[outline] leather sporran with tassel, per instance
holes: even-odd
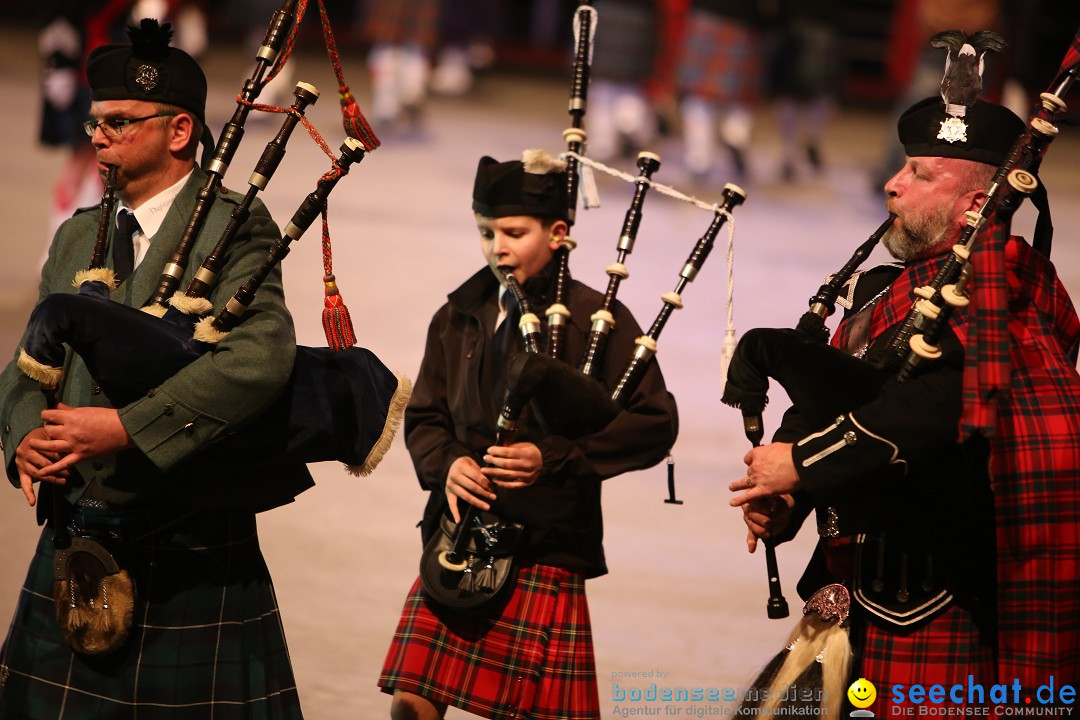
[[[502,520],[490,513],[481,511],[476,513],[460,558],[459,569],[448,568],[445,559],[452,551],[458,527],[448,515],[442,514],[438,528],[425,545],[420,561],[420,582],[426,594],[440,604],[464,612],[474,614],[488,614],[512,585],[515,572],[513,554],[524,529],[523,524]]]
[[[57,622],[64,637],[76,652],[87,655],[104,655],[119,649],[128,640],[133,622],[135,601],[135,589],[133,581],[128,572],[120,567],[113,555],[96,539],[74,535],[68,547],[54,550],[54,598]]]

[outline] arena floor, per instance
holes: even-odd
[[[746,554],[741,514],[727,506],[727,483],[742,476],[741,458],[748,448],[737,412],[720,404],[720,357],[726,314],[726,238],[722,237],[705,270],[683,294],[686,306],[669,324],[661,339],[659,357],[667,382],[679,401],[681,432],[674,449],[680,505],[667,504],[664,465],[608,481],[604,498],[609,575],[589,583],[602,709],[613,715],[615,687],[739,688],[779,649],[793,621],[769,621],[764,613],[767,592],[763,557]],[[419,134],[382,133],[384,144],[343,180],[329,202],[336,274],[362,343],[398,372],[415,376],[428,321],[447,293],[482,263],[469,205],[473,171],[481,154],[509,160],[530,146],[563,151],[567,81],[519,74],[484,77],[469,98],[431,100]],[[371,477],[353,478],[331,463],[313,468],[318,484],[291,505],[260,516],[262,544],[275,580],[303,706],[309,718],[367,718],[385,716],[390,700],[374,686],[407,590],[416,575],[420,546],[416,528],[424,501],[400,437]],[[780,183],[776,126],[766,107],[758,113],[747,203],[736,210],[734,314],[736,329],[793,326],[827,273],[837,270],[884,217],[882,194],[869,186],[886,134],[884,112],[849,108],[833,122],[824,149],[826,171],[799,184]],[[13,352],[36,294],[38,269],[47,245],[51,188],[64,156],[36,144],[37,60],[32,33],[0,28],[0,96],[8,98],[0,214],[7,232],[0,272],[0,350]],[[662,307],[658,296],[672,289],[690,248],[712,220],[710,212],[652,193],[620,296],[645,326]],[[1080,131],[1065,126],[1043,166],[1058,230],[1054,256],[1068,288],[1080,294],[1080,247],[1073,245],[1080,222]],[[624,183],[601,177],[602,208],[579,213],[572,267],[576,277],[602,287],[632,189]],[[10,617],[38,531],[22,494],[13,489],[0,498],[0,624]],[[286,285],[301,344],[321,345],[321,260],[314,229],[285,262]],[[262,197],[280,223],[289,217],[328,166],[326,157],[298,131],[283,165]],[[237,49],[215,48],[205,59],[211,86],[208,114],[215,130],[232,114],[234,97],[254,63]],[[324,89],[324,99],[307,114],[335,148],[342,141],[331,71],[323,56],[297,57],[296,77]],[[656,144],[665,162],[654,178],[710,202],[718,200],[726,169],[719,167],[712,185],[692,185],[681,167],[677,138]],[[280,124],[273,118],[252,122],[226,184],[242,190],[255,159]],[[795,614],[800,606],[793,587],[815,541],[809,530],[779,553],[782,581]],[[360,57],[345,50],[346,72],[362,105],[369,95]],[[667,715],[701,716],[723,712],[721,704],[672,702]],[[766,429],[774,427],[784,398],[774,396]],[[632,160],[618,166],[635,174]],[[1020,219],[1029,235],[1030,214]]]

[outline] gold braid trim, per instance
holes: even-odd
[[[101,282],[107,286],[110,291],[114,290],[117,286],[114,271],[109,268],[93,268],[78,271],[75,275],[72,284],[74,287],[79,288],[84,282],[91,281]]]
[[[187,315],[196,316],[206,316],[213,308],[212,304],[207,298],[192,298],[184,294],[174,294],[169,301],[170,305],[177,310]]]
[[[20,348],[20,354],[17,363],[22,372],[29,377],[50,388],[56,388],[63,376],[63,369],[59,367],[54,367],[46,365],[32,358],[24,349]]]
[[[412,385],[410,379],[397,374],[398,386],[391,400],[382,432],[378,440],[374,445],[362,465],[358,466],[345,465],[346,469],[352,476],[367,476],[373,472],[389,449],[402,419],[404,411],[412,392]]]
[[[203,318],[195,325],[193,335],[195,340],[211,344],[217,344],[226,337],[228,333],[217,330],[213,327],[214,317],[207,316]]]

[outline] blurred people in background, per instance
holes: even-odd
[[[884,140],[885,153],[872,179],[871,192],[879,193],[884,184],[905,161],[904,150],[891,131],[905,109],[921,99],[939,92],[941,80],[941,51],[931,47],[927,39],[941,31],[958,29],[970,34],[979,30],[1002,32],[1002,0],[898,0],[895,8],[887,60],[889,72],[896,86],[905,89],[894,105],[885,128],[890,128]],[[1000,91],[1001,62],[988,67],[983,84],[985,98],[996,102]],[[1014,42],[1009,33],[1002,33],[1008,42]]]
[[[430,61],[439,37],[440,0],[370,0],[367,17],[363,29],[363,38],[371,45],[367,60],[372,84],[372,121],[377,132],[399,130],[418,131],[421,108],[426,92],[431,66]]]
[[[48,230],[50,239],[57,227],[80,207],[95,204],[101,195],[102,189],[98,174],[94,148],[85,135],[82,125],[89,115],[90,93],[84,70],[85,59],[90,50],[120,37],[132,5],[131,0],[55,0],[46,4],[42,11],[38,45],[41,62],[41,114],[39,126],[39,141],[43,146],[66,149],[68,155],[53,188],[52,210]]]
[[[676,71],[676,87],[679,94],[686,170],[699,181],[707,179],[716,161],[717,131],[729,155],[732,171],[737,179],[746,180],[748,173],[747,154],[751,137],[752,112],[760,97],[763,61],[762,50],[762,12],[755,0],[692,0],[682,45],[683,51]]]
[[[839,29],[841,4],[838,0],[779,0],[771,39],[767,78],[768,90],[774,101],[779,126],[781,149],[781,178],[788,182],[796,180],[796,171],[804,157],[813,172],[818,173],[823,169],[821,146],[825,130],[832,114],[843,68]]]
[[[204,54],[209,44],[208,35],[207,11],[205,7],[205,0],[136,0],[127,4],[132,5],[131,18],[152,18],[172,24],[175,34],[175,46],[183,50],[193,57],[198,58]],[[274,8],[280,7],[280,1]]]
[[[596,0],[594,4],[598,17],[590,80],[588,118],[588,147],[590,156],[605,163],[617,157],[633,157],[654,142],[657,132],[657,120],[646,94],[646,84],[653,73],[659,42],[657,29],[660,25],[657,0]]]
[[[251,58],[255,57],[264,40],[270,20],[281,6],[281,0],[230,0],[224,9],[228,21],[238,34],[245,47],[250,50]],[[292,105],[295,82],[295,63],[287,62],[274,77],[270,79],[260,92],[257,102],[278,106]],[[269,120],[273,115],[256,112],[249,116],[248,121],[256,123]],[[250,77],[250,66],[245,66],[237,75],[237,82],[241,84]]]
[[[1007,66],[1002,102],[1023,119],[1029,117],[1033,103],[1037,102],[1039,93],[1044,92],[1052,81],[1067,47],[1080,23],[1080,4],[1074,0],[1027,0],[1020,3],[1008,3],[1005,8],[1005,25],[1008,29],[1007,39],[1011,46],[1006,50]]]
[[[440,20],[441,44],[430,80],[430,89],[437,94],[452,96],[464,95],[473,87],[474,72],[489,67],[495,60],[493,43],[501,25],[502,4],[497,0],[443,0]]]

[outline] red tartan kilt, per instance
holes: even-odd
[[[903,685],[905,690],[915,684],[925,686],[940,685],[947,688],[960,684],[966,690],[971,675],[975,684],[981,683],[987,689],[997,681],[991,638],[980,638],[979,630],[968,612],[954,604],[926,625],[909,632],[882,629],[867,623],[861,658],[856,671],[859,676],[872,682],[877,690],[878,700],[873,709],[877,718],[901,717],[900,711],[893,711],[891,686]],[[976,706],[990,703],[989,697],[984,697]],[[968,703],[955,703],[947,699],[950,706],[960,706]],[[913,705],[907,702],[902,705],[910,709]]]
[[[488,718],[530,718],[534,720],[586,720],[600,717],[591,631],[583,577],[558,568],[539,565],[520,568],[511,596],[496,618],[471,618],[428,601],[417,580],[410,592],[378,682],[385,693],[402,690]]]

